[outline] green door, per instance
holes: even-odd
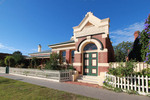
[[[98,59],[97,54],[97,52],[94,52],[90,53],[84,53],[83,58],[83,73],[84,75],[97,76],[97,70],[98,62],[97,57]]]

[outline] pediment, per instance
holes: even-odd
[[[94,26],[92,23],[88,22],[87,22],[84,27],[89,26]]]
[[[81,31],[84,27],[91,26],[98,26],[96,27],[100,26],[101,21],[102,20],[93,15],[93,13],[89,12],[85,15],[85,17],[78,26],[74,27],[73,26],[74,31]]]
[[[105,33],[106,35],[109,34],[109,22],[110,22],[109,18],[102,19],[102,20],[93,15],[93,13],[89,12],[85,15],[85,16],[83,20],[82,20],[78,26],[73,27],[74,32],[73,30],[73,32],[76,40],[76,37],[87,36],[87,35],[91,35],[99,33]]]

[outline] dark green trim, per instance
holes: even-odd
[[[83,75],[97,76],[98,74],[98,53],[96,52],[92,52],[88,53],[84,53],[83,56],[84,56],[83,59]],[[95,59],[96,59],[96,66],[92,66],[92,60]],[[89,65],[87,66],[85,66],[85,60],[88,59],[89,61]],[[85,68],[89,69],[89,73],[85,73]],[[96,69],[96,74],[92,73],[92,69]],[[89,58],[85,58],[85,54],[89,54]],[[92,54],[96,54],[96,58],[92,58]]]
[[[82,42],[86,40],[87,39],[83,39],[79,44],[77,50],[79,53],[79,48]]]
[[[100,43],[102,47],[99,49],[101,50],[105,49],[104,48],[102,43],[99,39],[91,37],[93,38],[91,39],[94,39],[98,41]]]
[[[106,34],[104,32],[102,33],[96,33],[91,35],[87,35],[76,37],[79,38],[90,36],[101,34]]]
[[[91,39],[94,39],[98,41],[101,45],[100,51],[101,50],[105,49],[104,48],[102,43],[99,39],[91,37],[93,38]],[[77,50],[79,53],[79,48],[83,41],[87,40],[85,39],[83,39],[79,44]]]

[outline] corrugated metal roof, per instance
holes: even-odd
[[[59,45],[63,44],[74,43],[76,41],[72,40],[69,40],[69,41],[58,43],[50,45],[49,46]]]
[[[36,54],[47,53],[51,53],[51,50],[46,50],[44,51],[32,53],[29,53],[29,55],[32,54]]]

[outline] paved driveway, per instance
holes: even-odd
[[[104,89],[99,88],[95,88],[91,87],[83,86],[72,84],[64,83],[54,82],[46,80],[33,78],[21,76],[14,75],[8,74],[4,74],[0,73],[0,76],[12,79],[21,81],[29,83],[38,85],[43,86],[50,88],[59,90],[68,92],[81,95],[85,96],[99,99],[104,100],[150,100],[150,97],[144,96],[134,95],[130,95],[126,93],[118,93]]]

